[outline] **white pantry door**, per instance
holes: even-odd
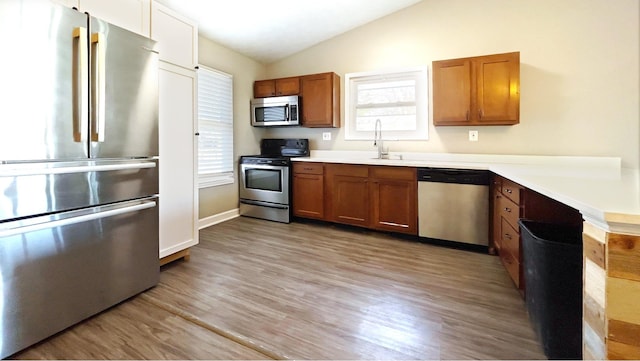
[[[198,244],[198,190],[196,182],[197,158],[196,115],[196,72],[164,62],[160,60],[159,81],[159,152],[160,200],[159,204],[160,218],[160,259],[192,246]]]

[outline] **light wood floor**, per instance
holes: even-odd
[[[20,359],[384,359],[543,359],[544,355],[528,321],[524,303],[497,257],[407,241],[385,234],[310,223],[283,224],[241,217],[200,231],[200,244],[192,249],[190,262],[178,261],[162,268],[160,285],[16,355]]]

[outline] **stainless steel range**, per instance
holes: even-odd
[[[286,223],[290,223],[291,215],[291,157],[300,157],[309,156],[309,148],[308,139],[261,139],[261,155],[244,156],[240,157],[240,215]]]

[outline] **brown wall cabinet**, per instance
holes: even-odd
[[[255,81],[254,84],[254,98],[258,98],[278,96],[296,95],[300,94],[300,77],[289,77],[285,78]]]
[[[324,201],[324,165],[321,163],[293,162],[293,212],[294,216],[325,220]]]
[[[306,127],[340,127],[340,77],[334,73],[322,73],[320,74],[306,75],[301,77],[302,115],[302,125]]]
[[[438,61],[432,63],[433,73],[433,99],[434,125],[462,126],[467,125],[510,125],[519,124],[520,83],[519,79],[520,67],[520,59],[519,52],[508,53]]]
[[[582,226],[582,215],[576,210],[566,205],[520,185],[506,178],[495,175],[492,182],[492,243],[489,247],[496,251],[515,284],[523,295],[525,288],[523,274],[522,242],[518,221],[521,217],[532,221],[577,226]]]
[[[319,171],[312,171],[307,162],[293,163],[297,169],[310,169],[303,172],[294,169],[294,191],[293,214],[299,217],[319,219],[373,229],[417,235],[417,185],[415,168],[358,165],[327,163],[323,166],[324,180],[322,184],[318,178],[310,178],[318,175]],[[323,191],[324,202],[317,199]]]

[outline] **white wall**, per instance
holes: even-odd
[[[240,155],[253,154],[259,154],[259,142],[263,135],[260,130],[250,126],[250,115],[249,102],[253,93],[253,83],[255,79],[259,79],[265,76],[265,66],[251,59],[226,48],[206,38],[199,37],[199,64],[207,66],[233,75],[234,119],[234,173],[237,180],[233,184],[200,189],[199,194],[199,220],[207,217],[238,208],[239,190],[237,179],[237,162]]]
[[[622,157],[624,167],[639,168],[640,158],[639,24],[640,0],[424,0],[416,5],[356,29],[278,62],[267,66],[266,78],[334,71],[342,77],[344,95],[344,73],[429,64],[435,60],[517,51],[521,51],[521,123],[515,126],[467,127],[433,127],[430,116],[430,140],[417,142],[387,142],[392,151],[558,155],[610,156]],[[334,141],[322,141],[321,134],[328,129],[285,128],[258,131],[258,137],[310,137],[312,149],[373,150],[371,142],[343,140],[344,128],[332,130]],[[479,141],[470,143],[467,139],[469,129],[479,129]]]

